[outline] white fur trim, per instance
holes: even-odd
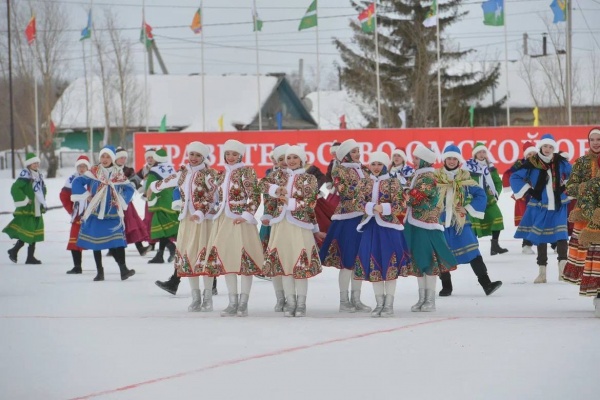
[[[104,154],[105,154],[109,155],[113,162],[114,162],[116,158],[116,154],[111,151],[111,150],[104,148],[100,150],[98,158],[99,158]]]
[[[91,168],[91,165],[89,161],[84,159],[81,159],[76,161],[75,165],[76,169],[79,165],[85,165],[89,168],[87,169]]]
[[[442,161],[443,161],[450,157],[456,158],[458,159],[460,163],[464,163],[464,160],[461,154],[457,152],[446,152],[442,154]]]
[[[171,209],[177,211],[181,211],[182,209],[182,201],[180,200],[176,200],[171,203]],[[184,215],[180,214],[180,220],[184,217],[182,216]]]
[[[272,197],[277,198],[278,196],[276,192],[279,187],[278,185],[272,184],[269,187],[268,194]]]
[[[289,144],[284,144],[275,148],[272,153],[273,153],[273,157],[275,161],[278,161],[281,156],[285,156],[287,150],[289,146]]]
[[[345,220],[355,218],[364,215],[362,212],[350,212],[352,213],[340,214],[334,214],[331,218],[332,222],[334,220]]]
[[[118,151],[115,155],[115,159],[118,159],[124,157],[128,158],[128,154],[126,150],[121,150],[123,151]]]
[[[206,145],[204,143],[197,141],[193,141],[195,142],[190,142],[187,146],[186,153],[188,154],[192,151],[202,155],[205,159],[207,158],[210,153],[210,148]]]
[[[382,215],[388,216],[386,215],[391,215],[391,204],[389,203],[383,203],[381,204],[383,209]]]
[[[72,194],[70,198],[72,202],[77,202],[87,200],[88,196],[89,198],[89,194],[87,191],[81,194]]]
[[[591,130],[588,135],[588,139],[592,136],[590,135],[596,134],[600,135],[600,128],[595,128]]]
[[[39,157],[35,156],[37,157],[33,157],[25,161],[25,166],[27,166],[31,165],[35,163],[39,163],[41,162]]]
[[[331,155],[335,156],[337,151],[339,147],[339,145],[332,145],[329,150]]]
[[[251,223],[255,223],[256,221],[253,214],[250,213],[246,211],[244,211],[241,216],[243,218],[248,222]]]
[[[14,204],[16,208],[22,207],[28,205],[30,203],[30,199],[28,198],[23,199],[25,200],[19,201],[15,201]]]
[[[355,148],[359,147],[358,143],[353,139],[349,139],[340,144],[340,145],[336,152],[336,158],[340,161],[342,161],[347,154],[352,150]]]
[[[150,200],[149,199],[147,203],[149,207],[154,206],[157,202],[158,198],[156,196],[154,199]]]
[[[531,187],[531,185],[527,184],[525,184],[518,193],[514,193],[514,197],[517,199],[519,199],[526,195],[525,194]]]
[[[169,158],[168,154],[165,156],[164,157],[160,156],[156,153],[153,156],[154,160],[158,163],[164,163],[169,162]]]
[[[198,210],[196,210],[193,214],[193,216],[195,216],[199,217],[199,221],[194,221],[199,224],[203,222],[205,219],[205,215],[202,211]]]
[[[470,204],[464,207],[469,214],[470,215],[475,218],[479,219],[483,219],[485,216],[485,212],[476,211]]]
[[[384,166],[388,166],[391,164],[390,157],[385,153],[380,151],[376,151],[369,154],[369,164],[376,162],[382,163]]]
[[[415,156],[423,160],[428,163],[433,164],[434,164],[436,160],[436,156],[434,152],[423,145],[422,144],[418,144],[413,151],[413,156]]]
[[[480,145],[475,147],[474,147],[472,151],[472,157],[475,158],[475,155],[479,152],[485,149],[486,153],[489,152],[488,148],[484,145]]]
[[[543,145],[549,145],[553,146],[554,150],[554,152],[557,152],[558,148],[556,141],[548,138],[543,138],[545,139],[542,139],[538,142],[537,147],[538,150],[542,148]]]
[[[289,200],[288,198],[287,209],[290,211],[295,211],[297,207],[297,200],[294,198],[290,198]]]
[[[373,202],[367,202],[365,206],[365,213],[370,216],[373,216],[374,214],[374,206],[377,205]]]
[[[524,151],[523,156],[525,158],[526,158],[528,154],[532,153],[536,153],[537,151],[536,147],[535,146],[531,146]]]
[[[289,146],[286,150],[285,152],[286,158],[290,155],[296,155],[301,159],[302,163],[302,165],[305,165],[307,161],[307,156],[305,151],[302,147],[294,145],[295,146]]]
[[[407,156],[405,152],[403,150],[399,149],[394,149],[391,154],[393,159],[393,157],[394,155],[398,155],[402,157],[405,163],[407,160]]]

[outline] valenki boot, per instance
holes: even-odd
[[[547,266],[545,265],[538,265],[539,269],[539,273],[537,277],[535,278],[534,283],[535,284],[543,283],[547,283],[546,270]]]
[[[240,317],[247,317],[248,315],[248,305],[249,295],[247,294],[242,293],[240,296],[239,303],[237,311],[237,316]]]
[[[286,303],[284,307],[284,316],[287,317],[294,317],[295,315],[297,305],[296,301],[296,297],[295,295],[291,295],[286,297]]]
[[[442,288],[439,293],[440,298],[441,297],[446,297],[451,295],[453,290],[453,289],[450,272],[444,272],[440,274],[440,278],[442,283]]]
[[[188,307],[188,311],[191,312],[197,312],[201,311],[202,301],[201,291],[198,289],[192,289],[192,302]]]
[[[210,289],[206,289],[204,290],[203,291],[203,303],[201,307],[201,312],[212,312],[213,310],[212,290]]]
[[[343,312],[352,313],[356,312],[356,310],[355,306],[351,303],[349,299],[349,295],[348,291],[341,291],[340,294],[340,303],[339,312]]]
[[[276,298],[277,300],[274,309],[275,312],[282,312],[284,311],[285,301],[285,295],[283,290],[279,290],[275,292]]]
[[[224,317],[232,317],[237,315],[237,312],[239,304],[239,297],[237,293],[235,294],[229,294],[229,304],[227,308],[221,312],[221,316]]]
[[[381,312],[381,317],[390,317],[394,315],[393,305],[394,301],[394,296],[392,295],[386,295],[385,298],[384,306]]]
[[[361,291],[359,290],[353,290],[355,291],[351,291],[351,303],[355,308],[356,312],[360,312],[367,313],[372,311],[372,308],[362,303],[360,299]]]
[[[295,317],[305,317],[306,315],[306,296],[301,295],[297,295],[297,305],[295,311]]]
[[[423,305],[425,301],[425,289],[421,288],[418,290],[419,296],[418,302],[414,304],[411,308],[411,311],[414,312],[420,312]]]
[[[478,276],[478,281],[482,287],[487,297],[493,293],[497,290],[502,286],[502,282],[500,281],[491,282],[490,277],[486,274],[479,277]]]
[[[126,265],[127,264],[121,263],[119,264],[118,265],[120,270],[121,280],[125,280],[134,275],[136,271],[133,269],[128,269]]]
[[[33,264],[35,265],[42,264],[42,262],[34,257],[35,250],[36,246],[36,243],[33,243],[28,246],[27,253],[27,258],[25,264]]]
[[[12,248],[7,251],[8,252],[9,258],[12,262],[17,263],[17,257],[19,250],[23,247],[25,243],[21,240],[17,240],[16,244]]]
[[[425,289],[425,301],[422,306],[421,305],[420,311],[425,312],[432,312],[436,311],[435,302],[435,289]]]
[[[490,251],[492,256],[499,254],[502,254],[508,252],[508,249],[500,247],[498,239],[492,239],[491,242],[491,249]]]
[[[376,302],[376,306],[371,313],[371,317],[376,318],[380,317],[383,309],[385,300],[385,296],[383,295],[377,295],[375,296]]]

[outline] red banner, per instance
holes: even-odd
[[[275,146],[286,143],[302,145],[306,150],[310,162],[324,171],[332,158],[329,149],[333,142],[353,138],[360,144],[363,160],[367,160],[364,154],[373,151],[384,151],[389,154],[397,147],[405,148],[410,161],[412,161],[412,151],[416,145],[422,144],[432,149],[438,156],[438,162],[443,149],[454,142],[461,150],[464,158],[470,158],[475,143],[480,142],[485,143],[489,150],[491,160],[502,174],[518,159],[522,157],[522,144],[527,141],[537,142],[544,133],[552,133],[559,145],[560,151],[568,153],[571,160],[578,158],[588,150],[587,136],[593,126],[547,127],[458,128],[430,129],[344,130],[326,131],[256,131],[203,133],[138,133],[134,134],[135,168],[139,169],[144,163],[144,152],[150,148],[165,148],[176,166],[185,162],[185,146],[192,141],[201,141],[211,147],[210,164],[217,169],[223,166],[222,144],[229,139],[236,139],[246,144],[247,148],[244,160],[246,164],[254,167],[259,177],[264,175],[265,171],[273,165],[268,156]]]

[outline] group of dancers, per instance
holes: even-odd
[[[389,154],[377,151],[362,155],[358,142],[352,139],[331,145],[332,160],[326,174],[307,164],[307,154],[300,145],[279,145],[270,153],[274,165],[261,180],[252,167],[244,164],[246,146],[237,140],[227,140],[220,149],[224,170],[210,168],[218,160],[209,160],[210,148],[197,140],[187,145],[185,163],[176,170],[163,148],[146,152],[146,165],[137,173],[126,167],[127,151],[106,146],[99,152],[99,164],[92,166],[86,156],[78,157],[75,174],[68,179],[60,197],[72,223],[68,249],[72,252],[74,265],[69,274],[81,274],[81,250],[93,250],[97,273],[94,281],[104,281],[101,250],[110,249],[124,281],[136,273],[126,265],[125,246],[133,242],[142,256],[149,250],[142,242],[157,242],[159,248],[151,263],[164,263],[164,251],[169,250],[168,262],[174,262],[174,276],[156,285],[174,294],[182,277],[188,278],[192,296],[189,312],[213,312],[213,288],[216,277],[223,276],[227,287],[229,303],[220,316],[247,316],[254,275],[271,279],[275,294],[275,310],[289,317],[305,317],[308,280],[322,273],[322,265],[339,269],[340,312],[365,312],[376,318],[393,316],[397,278],[415,275],[418,282],[418,299],[411,312],[435,312],[438,275],[442,286],[439,296],[450,296],[453,291],[451,272],[460,264],[470,264],[486,296],[501,288],[502,282],[491,280],[479,247],[479,238],[491,236],[491,256],[508,252],[498,244],[500,231],[504,229],[502,214],[497,203],[503,184],[484,144],[478,142],[466,161],[457,145],[448,145],[441,155],[442,167],[435,169],[436,153],[421,144],[412,150],[413,167],[407,164],[408,156],[400,147]],[[589,132],[590,151],[572,166],[561,153],[552,135],[544,135],[537,145],[525,144],[523,157],[504,175],[504,182],[515,192],[517,229],[515,238],[523,239],[523,251],[531,254],[533,245],[537,246],[538,283],[546,283],[547,243],[557,248],[559,277],[580,286],[580,294],[595,297],[596,315],[600,317],[600,267],[597,255],[600,248],[600,163],[600,128]],[[17,209],[5,232],[18,243],[7,252],[14,263],[20,248],[29,243],[27,263],[41,263],[34,257],[35,243],[43,240],[43,217],[46,191],[37,156],[29,154],[25,167],[11,189]],[[131,202],[137,185],[147,201],[144,221],[140,218]],[[362,281],[372,282],[376,307],[372,308],[361,301]],[[575,225],[568,246],[567,207],[574,198],[578,201],[569,218]],[[255,215],[262,201],[264,212],[258,220]],[[320,189],[324,186],[329,189],[325,196]]]

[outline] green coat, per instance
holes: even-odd
[[[11,239],[17,239],[29,244],[44,241],[44,230],[43,213],[45,213],[45,204],[41,204],[38,198],[37,203],[34,189],[35,183],[28,169],[24,169],[18,178],[11,187],[11,194],[16,207],[13,214],[14,218],[3,230]],[[43,194],[44,200],[46,196],[47,190],[40,173],[40,179],[37,183]]]
[[[169,238],[177,236],[179,225],[178,217],[180,212],[172,209],[173,197],[174,188],[167,188],[158,193],[153,193],[148,199],[148,210],[153,213],[150,234],[152,239]],[[145,187],[146,192],[151,184],[169,176],[161,176],[159,171],[152,169],[146,178]],[[178,176],[171,178],[176,180]]]
[[[497,203],[497,198],[502,192],[502,180],[496,168],[492,166],[489,170],[496,191],[496,195],[488,186],[481,183],[485,179],[483,175],[479,173],[475,173],[471,169],[471,176],[481,187],[485,187],[485,191],[487,196],[487,204],[484,218],[482,219],[472,218],[472,226],[475,231],[478,238],[487,236],[491,236],[493,231],[500,231],[504,229],[502,213]]]

